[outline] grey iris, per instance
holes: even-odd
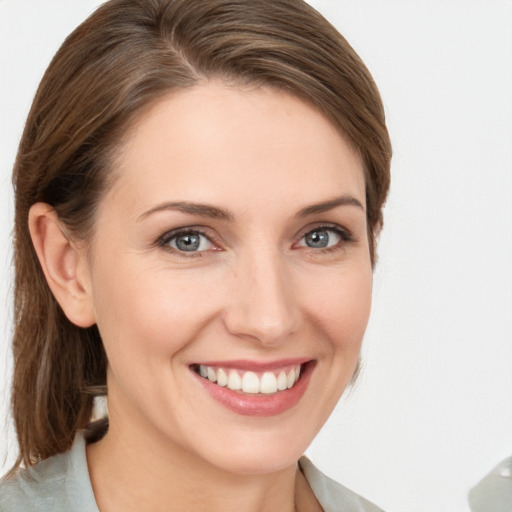
[[[329,233],[325,230],[319,230],[317,231],[311,231],[305,235],[305,241],[307,246],[313,248],[324,248],[328,245],[329,241]]]
[[[200,245],[200,236],[196,234],[188,234],[182,235],[177,237],[175,242],[178,249],[184,251],[194,251],[198,249]]]

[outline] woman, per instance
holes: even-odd
[[[375,241],[382,224],[382,208],[389,185],[390,145],[379,94],[368,71],[345,40],[313,9],[299,1],[113,0],[103,5],[67,38],[43,77],[25,128],[14,170],[16,201],[15,256],[16,261],[13,411],[20,449],[18,464],[0,486],[1,510],[300,510],[378,510],[375,506],[322,475],[306,458],[298,459],[320,429],[356,371],[359,352],[370,309]],[[108,391],[109,423],[90,424],[93,398]]]

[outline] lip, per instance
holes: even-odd
[[[288,359],[283,359],[265,362],[263,361],[238,360],[220,361],[202,361],[193,363],[196,365],[201,365],[231,369],[237,369],[245,371],[251,371],[259,373],[276,370],[286,366],[302,365],[311,361],[311,359],[305,358],[290,358]]]
[[[190,371],[206,392],[215,400],[231,411],[244,416],[255,416],[266,417],[279,415],[294,407],[300,400],[305,392],[316,364],[315,360],[299,359],[289,359],[271,362],[237,361],[213,361],[197,363],[205,365],[259,372],[269,371],[292,364],[301,364],[301,373],[299,379],[292,388],[271,395],[257,394],[244,394],[213,383],[197,374],[191,367]]]

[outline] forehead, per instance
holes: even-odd
[[[159,201],[178,199],[205,201],[229,201],[242,207],[258,197],[268,203],[281,201],[284,196],[306,203],[324,200],[328,197],[347,193],[356,196],[364,205],[365,199],[363,166],[360,158],[333,124],[315,108],[297,97],[275,89],[231,86],[220,83],[207,83],[182,91],[172,93],[152,106],[134,125],[123,143],[114,166],[116,176],[115,192],[131,196],[131,202],[143,203],[147,206]]]

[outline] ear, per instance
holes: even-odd
[[[43,203],[36,203],[29,210],[29,229],[33,244],[48,284],[54,296],[70,321],[80,327],[89,327],[96,323],[90,284],[90,275],[88,261],[85,255],[84,249],[80,250],[66,233],[55,211],[50,205]]]

